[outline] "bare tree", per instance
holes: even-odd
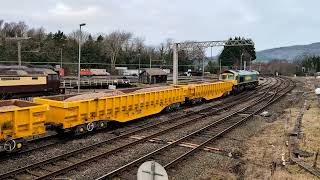
[[[1,38],[3,34],[2,35],[3,31],[3,27],[2,27],[4,23],[4,20],[0,20],[0,34]]]
[[[41,42],[44,38],[45,40],[46,34],[45,33],[45,29],[42,27],[41,27],[37,29],[35,33],[37,35],[35,36],[39,36],[38,37]]]
[[[28,35],[26,34],[28,29],[28,26],[24,23],[26,22],[21,21],[19,23],[18,21],[18,25],[17,23],[15,29],[16,36],[21,37]]]
[[[2,45],[4,41],[4,33],[3,28],[4,20],[0,20],[0,45]]]
[[[104,40],[104,49],[108,56],[109,55],[111,59],[111,72],[114,73],[115,71],[115,65],[120,51],[123,47],[128,41],[132,36],[132,34],[128,32],[115,31],[107,35],[106,36]]]
[[[80,30],[76,30],[78,31],[74,31],[69,34],[68,37],[69,38],[73,40],[78,43],[79,41],[79,39],[80,35],[81,35],[81,42],[82,44],[86,42],[87,41],[90,34],[91,33],[89,33],[85,31],[81,31],[81,34],[80,34]]]
[[[198,44],[192,44],[192,46],[187,52],[188,59],[193,60],[197,61],[195,62],[197,63],[193,63],[198,65],[198,70],[201,69],[202,69],[202,62],[206,56],[205,53],[205,48],[202,47],[197,45]],[[190,41],[185,41],[188,42]]]

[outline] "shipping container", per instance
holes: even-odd
[[[92,72],[88,69],[81,69],[80,72],[80,76],[90,76],[88,77],[93,76]]]
[[[97,76],[108,76],[111,74],[107,72],[106,69],[90,69],[90,73],[91,71],[92,75]]]
[[[46,133],[45,126],[45,122],[46,118],[45,113],[48,109],[48,105],[41,105],[25,101],[17,100],[8,100],[4,101],[0,101],[0,138],[1,144],[4,150],[8,151],[12,151],[16,149],[22,149],[25,141],[25,138],[35,136],[42,135]]]

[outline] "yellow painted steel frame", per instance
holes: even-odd
[[[47,123],[58,124],[62,124],[64,128],[71,128],[83,124],[100,120],[111,120],[121,122],[125,122],[158,113],[171,104],[182,103],[185,101],[184,88],[175,88],[173,89],[163,90],[151,92],[139,93],[135,93],[125,95],[85,100],[70,102],[66,102],[41,98],[34,98],[34,102],[42,104],[49,104],[50,109],[47,113]]]
[[[212,82],[214,83],[199,84],[195,84],[186,86],[183,88],[187,88],[187,92],[186,95],[189,99],[202,98],[209,100],[214,99],[220,97],[229,92],[232,91],[233,83],[231,82]]]
[[[5,110],[0,110],[0,140],[13,139],[24,138],[30,136],[40,135],[45,134],[46,130],[45,129],[45,122],[46,118],[45,113],[48,109],[48,105],[33,105],[35,106],[22,107]],[[18,100],[9,100],[13,102]]]

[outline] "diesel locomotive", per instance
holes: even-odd
[[[259,82],[258,78],[259,74],[259,72],[254,70],[225,70],[225,71],[221,73],[219,79],[222,81],[228,82],[232,82],[233,86],[233,90],[232,92],[236,94],[237,93],[246,89],[252,89],[258,86]]]

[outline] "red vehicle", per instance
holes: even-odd
[[[80,72],[80,76],[93,76],[93,73],[89,70],[91,69],[81,69]]]

